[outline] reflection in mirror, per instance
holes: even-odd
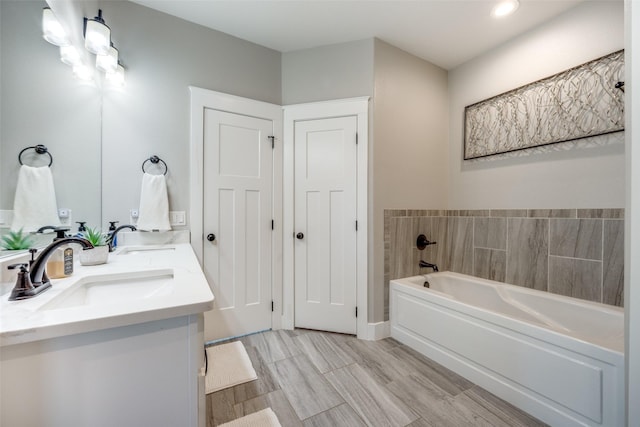
[[[60,61],[59,48],[44,41],[41,28],[42,10],[48,5],[43,1],[9,1],[1,0],[0,6],[0,211],[12,211],[20,163],[17,156],[24,148],[41,144],[45,145],[53,157],[52,171],[58,208],[71,210],[72,230],[75,230],[75,221],[86,221],[88,225],[102,227],[101,204],[101,90],[93,83],[83,82],[75,78],[70,68]],[[48,162],[48,158],[30,152],[23,155],[23,163],[33,166],[38,166]],[[11,223],[0,224],[0,233],[5,232]]]

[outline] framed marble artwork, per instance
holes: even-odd
[[[624,51],[621,50],[524,86],[465,107],[464,124],[464,160],[468,160],[606,134],[624,130]]]

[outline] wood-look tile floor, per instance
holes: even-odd
[[[268,407],[273,409],[283,427],[296,426],[314,427],[373,426],[428,426],[447,427],[478,426],[505,427],[546,425],[447,369],[391,338],[375,342],[358,340],[352,336],[307,330],[281,331],[265,332],[241,338],[258,376],[257,380],[207,395],[207,427],[215,426]]]

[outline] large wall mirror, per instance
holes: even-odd
[[[0,125],[0,210],[12,210],[19,169],[18,155],[22,149],[39,144],[46,145],[53,158],[52,170],[58,207],[70,209],[73,223],[72,230],[76,229],[75,221],[86,221],[90,226],[102,228],[101,207],[101,114],[102,92],[94,83],[87,83],[75,78],[70,67],[62,63],[59,58],[59,48],[45,41],[41,36],[42,9],[48,5],[43,1],[11,1],[1,0],[0,5],[0,85],[1,120]],[[24,162],[33,166],[43,164],[49,157],[25,153]],[[7,228],[1,228],[0,233],[6,232]]]

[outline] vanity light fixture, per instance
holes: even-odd
[[[111,31],[102,17],[102,10],[98,9],[98,16],[92,19],[84,18],[83,32],[85,41],[84,45],[87,51],[96,55],[95,67],[87,65],[86,55],[72,44],[68,33],[49,7],[44,7],[42,15],[42,26],[43,38],[49,42],[60,47],[60,58],[62,62],[72,67],[73,73],[78,79],[88,81],[93,80],[96,69],[103,72],[106,80],[113,84],[120,86],[124,85],[124,68],[119,63],[119,53],[111,41]]]
[[[106,73],[111,73],[115,72],[118,66],[118,50],[111,43],[111,47],[106,55],[96,55],[96,67],[97,69]]]
[[[97,16],[93,19],[84,18],[84,25],[85,47],[89,52],[98,55],[105,55],[108,53],[111,46],[110,29],[105,23],[104,19],[102,17],[102,11],[100,8]]]
[[[492,17],[496,18],[500,18],[505,17],[514,13],[519,7],[519,0],[504,0],[506,1],[501,1],[493,7],[491,14]]]
[[[50,43],[59,46],[69,46],[71,43],[70,38],[52,11],[49,7],[43,8],[42,21],[42,26],[43,38]]]

